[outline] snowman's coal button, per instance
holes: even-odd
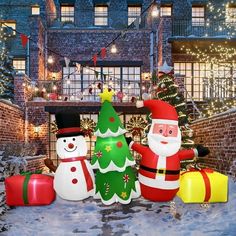
[[[71,172],[75,172],[76,171],[76,167],[71,167],[70,171],[71,169]]]
[[[72,183],[75,184],[79,181],[75,178],[73,180],[72,178]]]

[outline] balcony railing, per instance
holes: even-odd
[[[224,20],[207,21],[199,23],[199,25],[196,25],[198,24],[192,22],[192,20],[185,20],[173,19],[172,30],[172,36],[175,37],[207,37],[234,37],[235,35],[236,26],[236,22],[227,22]]]
[[[76,28],[80,29],[103,28],[109,28],[124,29],[128,27],[129,29],[146,29],[151,28],[151,22],[148,22],[146,16],[142,16],[141,18],[137,19],[137,22],[133,22],[128,26],[128,18],[126,10],[122,12],[118,11],[114,11],[110,12],[108,17],[103,19],[101,18],[102,22],[104,20],[108,22],[107,25],[95,25],[94,11],[82,11],[78,18],[76,14],[73,16],[70,15],[66,16],[60,16],[60,14],[53,13],[46,15],[46,18],[47,26],[51,28]],[[125,16],[121,18],[117,17],[117,16],[121,15],[122,14]],[[126,15],[126,20],[125,18]]]
[[[64,101],[73,102],[77,101],[94,102],[99,102],[100,100],[99,94],[101,93],[101,89],[94,87],[89,87],[85,89],[81,88],[79,81],[71,79],[69,85],[66,80],[39,80],[37,84],[31,87],[32,91],[32,99],[39,102],[44,101]],[[141,89],[134,88],[128,89],[124,86],[122,89],[122,97],[114,96],[113,101],[118,102],[126,103],[133,102],[134,99],[139,99],[141,96]],[[119,89],[112,87],[120,93]]]

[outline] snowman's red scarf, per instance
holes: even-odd
[[[87,160],[85,156],[79,156],[81,157],[77,157],[69,158],[61,159],[62,162],[69,162],[80,161],[81,163],[81,164],[84,174],[87,186],[87,191],[89,191],[93,189],[93,182],[90,174],[88,170],[86,165],[85,160]]]

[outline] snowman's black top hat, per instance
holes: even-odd
[[[66,137],[70,137],[80,135],[84,135],[84,133],[82,129],[80,127],[80,117],[79,113],[57,113],[55,116],[58,129],[56,136],[57,138]]]

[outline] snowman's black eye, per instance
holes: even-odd
[[[74,141],[75,141],[75,138],[71,139]]]
[[[65,138],[63,141],[64,142],[66,142]]]

